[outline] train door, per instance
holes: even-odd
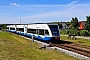
[[[24,27],[24,33],[27,33],[27,27]]]
[[[36,29],[36,34],[39,35],[39,31],[40,30]]]
[[[45,36],[49,36],[49,31],[48,30],[44,30],[44,34]]]
[[[16,24],[15,26],[15,32],[16,30]]]

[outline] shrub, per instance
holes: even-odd
[[[89,32],[86,30],[81,30],[80,35],[83,36],[89,36]]]
[[[61,29],[60,34],[67,34],[71,35],[76,34],[76,31],[71,29],[66,29],[68,30],[62,30]]]
[[[60,34],[67,34],[67,31],[66,30],[62,30],[61,29]]]
[[[75,34],[75,30],[71,30],[70,28],[69,32],[69,35],[71,35]]]
[[[89,37],[90,35],[90,30],[88,33]]]
[[[79,30],[70,29],[66,30],[62,30],[61,29],[60,34],[65,34],[63,35],[67,34],[71,35],[84,36],[90,36],[90,30],[88,33],[88,30]]]
[[[78,36],[80,36],[80,31],[78,29],[75,34]]]

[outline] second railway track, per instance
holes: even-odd
[[[74,52],[75,52],[82,55],[86,56],[90,58],[90,46],[85,46],[84,44],[84,47],[82,47],[83,45],[73,43],[69,42],[71,43],[67,42],[63,43],[65,42],[61,43],[56,43],[58,44],[54,43],[56,44],[52,43],[51,46],[54,46],[64,49]],[[62,41],[61,40],[61,42],[62,42]]]

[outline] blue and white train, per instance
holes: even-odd
[[[32,36],[36,39],[42,40],[45,41],[51,41],[60,40],[60,35],[59,26],[56,24],[19,24],[15,25],[8,25],[7,27],[7,31],[10,32],[16,33],[22,35],[30,37],[32,37]]]

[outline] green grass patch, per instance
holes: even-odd
[[[31,45],[31,41],[28,40],[24,38],[17,35],[11,33],[7,33],[3,32],[1,33],[0,31],[0,60],[78,60],[74,58],[69,56],[64,53],[59,52],[55,50],[49,50],[47,49],[43,50],[45,49],[39,50],[39,48],[40,46],[35,42],[32,43],[32,48]]]
[[[72,39],[74,40],[70,39],[67,39],[67,36],[60,36],[61,40],[69,41],[74,43],[79,44],[90,46],[90,40],[85,39],[81,38],[77,38],[76,40]]]

